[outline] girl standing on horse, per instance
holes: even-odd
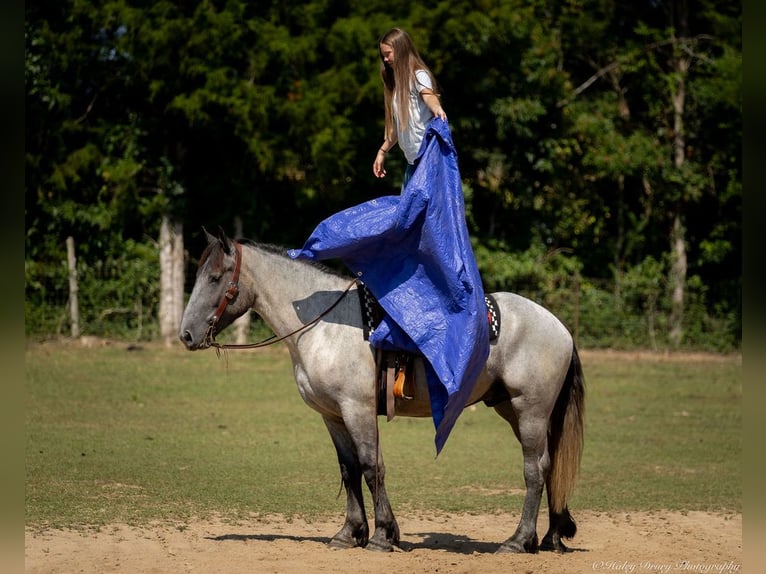
[[[387,175],[384,166],[386,154],[398,143],[403,152],[408,163],[402,185],[402,190],[413,173],[416,157],[421,146],[427,125],[434,116],[446,121],[447,117],[441,105],[434,76],[422,59],[409,34],[399,28],[393,28],[382,36],[379,42],[379,50],[381,61],[381,74],[384,86],[385,122],[385,133],[384,140],[376,155],[373,165],[373,172],[379,179]]]

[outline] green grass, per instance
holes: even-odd
[[[152,520],[186,521],[215,514],[227,518],[274,512],[311,517],[345,510],[345,494],[337,498],[340,482],[334,450],[320,416],[303,404],[292,379],[290,361],[283,348],[230,353],[218,359],[213,351],[193,353],[151,345],[129,352],[123,344],[90,350],[72,345],[29,345],[26,358],[26,516],[29,525],[71,526],[119,521],[140,525]],[[617,510],[694,509],[742,511],[741,360],[689,362],[646,358],[636,361],[602,356],[584,359],[587,384],[586,449],[571,509]],[[491,410],[481,405],[462,414],[442,454],[436,460],[431,419],[380,419],[381,438],[387,467],[387,488],[395,511],[518,512],[524,492],[520,449],[509,427]]]

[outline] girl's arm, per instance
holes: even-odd
[[[386,173],[384,166],[385,156],[396,144],[398,140],[395,135],[393,140],[386,138],[377,153],[373,165],[373,172],[376,177],[380,178],[385,177]]]
[[[447,117],[445,112],[442,107],[438,96],[429,88],[425,88],[420,93],[423,100],[431,111],[434,116],[446,121]]]

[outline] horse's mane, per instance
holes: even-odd
[[[287,255],[287,249],[283,246],[272,244],[259,242],[246,238],[237,238],[234,241],[268,253],[282,257],[287,260],[300,264],[309,266],[314,268],[321,272],[341,278],[347,278],[347,275],[320,262],[309,260],[294,260]],[[212,265],[217,266],[222,264],[224,253],[221,242],[215,241],[207,244],[200,257],[198,265],[198,272],[209,258]]]

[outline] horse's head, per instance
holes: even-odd
[[[195,283],[189,300],[184,311],[179,334],[180,339],[190,351],[209,347],[217,335],[250,307],[240,299],[239,290],[239,271],[241,263],[241,246],[231,240],[221,231],[218,238],[205,231],[208,243],[200,258]]]

